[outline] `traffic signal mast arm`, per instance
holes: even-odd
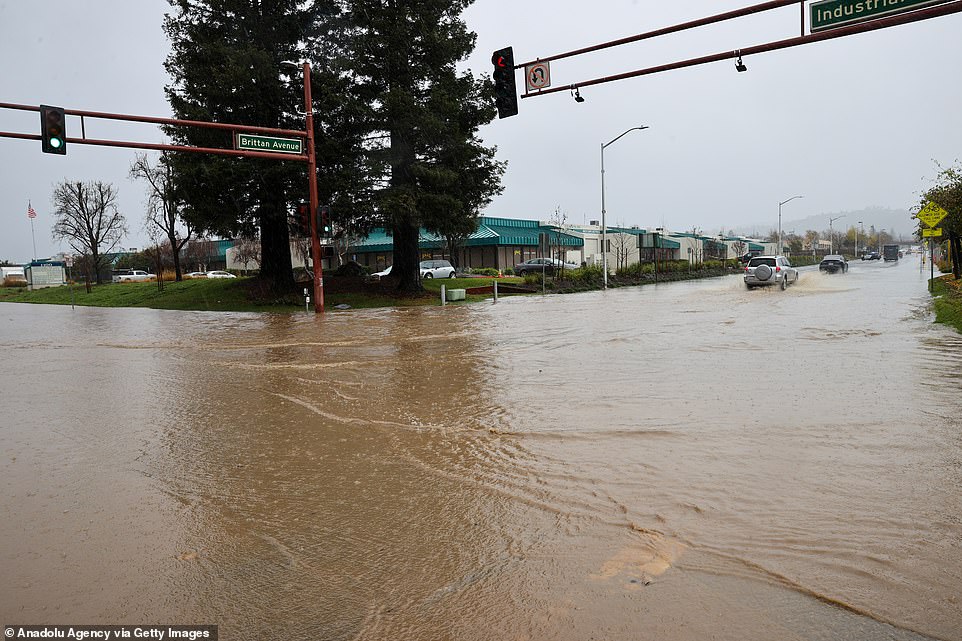
[[[304,131],[269,128],[265,127],[162,118],[88,111],[64,109],[65,115],[81,116],[81,128],[84,132],[83,117],[176,126],[187,126],[238,132],[268,134],[306,138],[308,134]],[[181,151],[230,156],[254,157],[289,160],[307,162],[309,157],[303,154],[289,154],[221,148],[209,148],[126,141],[89,139],[83,133],[81,138],[66,137],[65,141],[69,143],[166,151]],[[7,132],[0,132],[1,137],[44,141],[42,135]],[[8,103],[0,103],[0,108],[41,112],[41,107]]]
[[[754,46],[722,52],[701,57],[541,90],[533,93],[522,94],[520,98],[531,98],[646,75],[783,49],[886,28],[962,12],[962,0],[955,0],[946,3],[891,16],[873,19],[867,22],[834,28],[829,30]],[[795,1],[779,0],[740,10],[610,42],[544,58],[540,58],[535,62],[543,62],[572,56],[709,24],[796,3]],[[528,62],[515,67],[524,67]]]

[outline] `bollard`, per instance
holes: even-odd
[[[441,302],[442,306],[446,305],[446,287],[443,283],[441,286]]]
[[[493,302],[497,304],[498,296],[498,282],[495,278],[495,280],[493,280]]]

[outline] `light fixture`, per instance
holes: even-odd
[[[737,72],[743,72],[747,71],[747,66],[743,63],[740,51],[736,51],[737,58],[735,66]]]
[[[585,100],[580,94],[580,89],[577,87],[574,88],[574,92],[573,94],[575,102],[579,103],[583,103]]]

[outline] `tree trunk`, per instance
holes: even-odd
[[[419,226],[406,222],[395,224],[393,228],[394,244],[392,275],[396,273],[399,278],[397,290],[403,293],[417,293],[423,290],[420,280],[418,240],[419,240]]]
[[[962,256],[959,252],[962,252],[962,238],[956,232],[950,232],[949,239],[951,249],[953,277],[957,280],[962,279]]]
[[[96,244],[94,244],[91,254],[91,260],[95,274],[96,284],[101,285],[102,283],[101,268],[101,264],[99,253]]]

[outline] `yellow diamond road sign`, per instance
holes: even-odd
[[[946,218],[948,212],[934,203],[930,201],[919,213],[917,217],[929,227],[933,227],[939,223],[945,216]]]

